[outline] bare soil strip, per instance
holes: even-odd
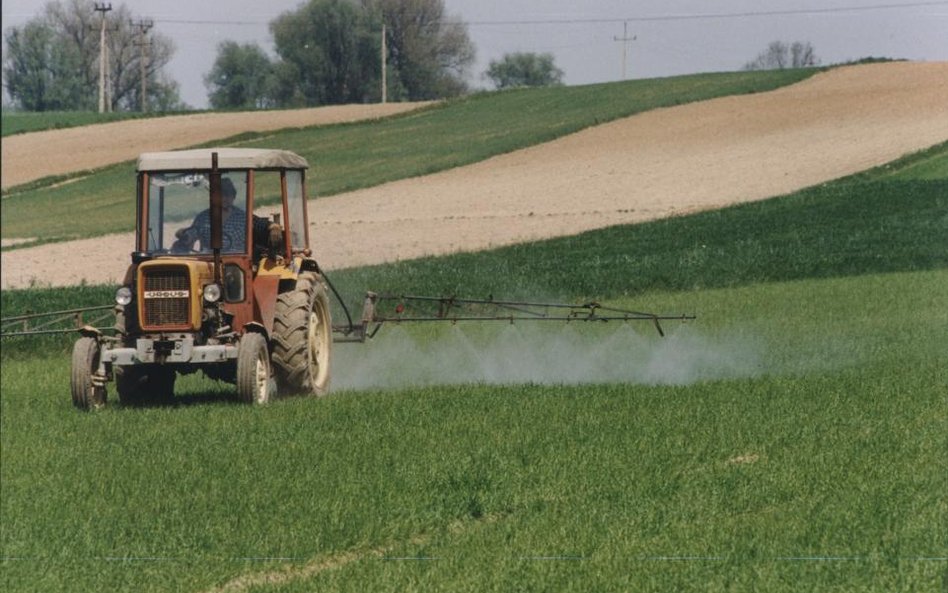
[[[2,238],[0,241],[0,246],[5,247],[36,241],[36,238]]]
[[[445,172],[312,201],[310,205],[311,242],[320,264],[327,269],[381,263],[422,256],[474,250],[576,233],[595,228],[666,217],[784,194],[876,166],[948,139],[948,62],[871,64],[830,70],[795,85],[762,94],[730,97],[654,111],[595,127],[551,142]],[[124,275],[133,241],[131,233],[3,252],[0,267],[2,288],[25,287],[34,279],[59,285],[118,282]]]
[[[429,543],[433,537],[431,533],[415,535],[406,541],[370,548],[353,549],[326,556],[319,556],[302,565],[289,565],[270,571],[244,574],[207,593],[239,593],[252,589],[259,589],[269,586],[277,586],[296,581],[315,578],[323,572],[340,569],[354,562],[374,559],[379,560],[385,559],[393,550],[405,546],[416,547]],[[504,518],[504,514],[491,514],[475,520],[456,520],[446,527],[447,534],[455,535],[481,527],[491,525]]]
[[[252,589],[259,589],[264,587],[284,585],[294,581],[313,578],[323,572],[342,568],[354,562],[371,558],[382,558],[393,546],[387,546],[368,550],[352,550],[326,557],[320,557],[300,567],[288,566],[268,572],[253,573],[238,577],[218,588],[212,589],[208,593],[238,593]],[[423,543],[419,541],[410,543]]]
[[[384,117],[416,109],[429,103],[387,103],[387,104],[331,106],[297,110],[225,113],[207,113],[125,121],[10,136],[2,140],[2,189],[45,177],[96,168],[137,158],[140,153],[186,147],[251,131],[259,132],[287,128],[339,123]]]

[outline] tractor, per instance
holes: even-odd
[[[309,247],[306,182],[307,160],[289,151],[265,149],[224,148],[142,153],[137,163],[136,242],[124,280],[116,292],[114,336],[90,326],[82,327],[72,353],[71,391],[74,404],[82,410],[106,405],[106,384],[114,379],[119,401],[127,405],[170,402],[177,375],[201,371],[209,377],[235,384],[240,401],[262,405],[279,393],[325,394],[329,388],[332,326],[327,286]]]

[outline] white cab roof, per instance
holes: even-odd
[[[211,153],[218,153],[218,169],[308,169],[308,162],[302,157],[290,151],[271,149],[229,148],[206,148],[176,151],[144,153],[139,156],[137,171],[178,171],[211,169]]]

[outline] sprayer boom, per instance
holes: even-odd
[[[603,306],[596,302],[577,304],[498,300],[490,296],[486,299],[382,294],[368,292],[364,300],[362,317],[360,323],[333,327],[337,342],[363,342],[374,337],[385,323],[392,323],[498,321],[513,323],[519,321],[549,321],[570,322],[651,321],[660,335],[665,336],[660,321],[675,320],[683,322],[695,319],[694,315],[661,315]]]

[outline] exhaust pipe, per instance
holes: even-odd
[[[210,239],[214,260],[214,278],[218,286],[223,286],[221,254],[222,245],[223,205],[221,190],[221,175],[218,165],[218,152],[211,152],[211,170],[209,178],[210,186]]]

